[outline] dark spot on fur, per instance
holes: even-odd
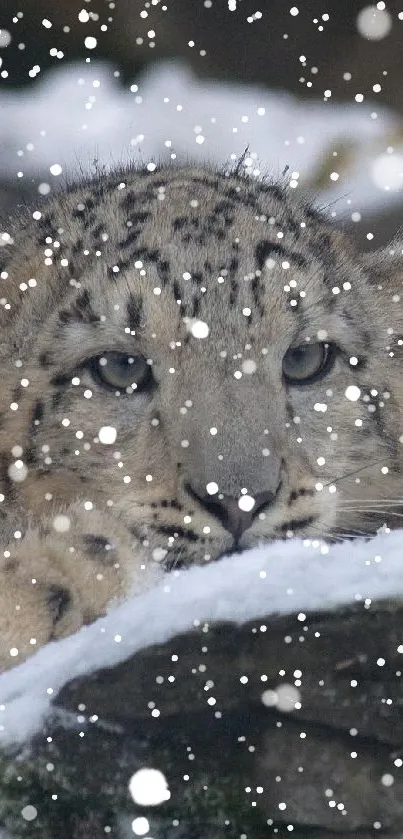
[[[296,519],[289,522],[281,525],[280,530],[283,534],[290,530],[302,529],[314,523],[316,519],[313,516],[302,519]]]
[[[223,220],[225,227],[229,227],[233,224],[234,214],[235,208],[233,202],[226,200],[220,200],[215,206],[212,216],[209,217],[214,225],[218,221]]]
[[[107,275],[109,279],[117,280],[120,273],[121,273],[132,267],[132,259],[126,260],[120,260],[115,262],[113,266],[108,266],[107,271]],[[117,268],[119,270],[113,270]]]
[[[135,330],[139,328],[141,323],[142,315],[142,311],[143,301],[141,296],[137,295],[132,292],[129,297],[126,307],[128,321],[128,325],[131,330]]]
[[[229,199],[237,201],[239,198],[239,192],[236,188],[232,187],[231,187],[226,190],[226,194]]]
[[[195,296],[194,295],[192,306],[192,313],[191,315],[194,319],[198,316],[200,308],[200,298]]]
[[[19,565],[16,559],[12,558],[13,559],[7,559],[3,567],[5,572],[8,573],[14,573],[19,570],[18,569]]]
[[[175,500],[167,500],[165,499],[161,501],[160,506],[163,508],[172,508],[176,509],[180,511],[183,509],[183,505],[182,505],[178,502]]]
[[[231,306],[235,304],[238,297],[238,290],[239,292],[238,284],[235,279],[232,278],[230,282],[230,296],[229,301]]]
[[[380,403],[383,402],[382,392],[378,391],[377,395],[371,395],[370,389],[363,389],[362,392],[363,402],[367,409],[371,405],[373,409],[370,413],[368,410],[368,417],[370,420],[376,427],[378,435],[385,441],[386,441],[391,451],[396,450],[396,440],[389,436],[385,424],[384,415],[385,407],[382,408]],[[384,386],[387,391],[389,389],[386,383]]]
[[[130,191],[126,191],[121,202],[121,208],[126,211],[129,211],[139,203],[139,197],[136,192]]]
[[[229,210],[233,210],[234,206],[232,202],[227,200],[222,200],[216,203],[214,210],[214,213],[224,213]]]
[[[28,466],[32,466],[33,464],[37,463],[37,457],[35,449],[33,446],[29,446],[25,448],[24,456],[25,454],[25,461]]]
[[[42,245],[46,243],[46,238],[50,237],[53,239],[58,238],[56,218],[54,213],[55,212],[51,211],[43,214],[37,224],[38,228],[41,232],[42,235],[39,240],[39,244]]]
[[[299,224],[291,214],[287,215],[286,225],[287,229],[291,231],[296,239],[300,239],[301,229]]]
[[[158,260],[157,265],[157,272],[160,279],[163,287],[167,285],[170,275],[170,264],[168,260]]]
[[[78,256],[76,255],[81,254],[84,248],[84,244],[83,240],[80,236],[74,243],[72,247],[72,252],[73,256]]]
[[[147,220],[151,215],[151,213],[147,211],[134,213],[129,217],[130,227],[126,235],[119,243],[119,247],[126,249],[135,243],[139,236],[142,228]]]
[[[48,588],[46,598],[46,604],[51,615],[52,621],[54,626],[61,620],[66,613],[72,601],[70,592],[64,587],[56,585],[50,585]]]
[[[151,262],[155,263],[159,260],[160,256],[160,252],[158,249],[154,248],[155,249],[146,249],[145,256],[145,258],[149,260]]]
[[[98,224],[97,226],[93,228],[92,233],[93,238],[97,240],[100,238],[101,234],[105,232],[105,228],[103,224]]]
[[[106,537],[93,534],[85,534],[82,538],[83,547],[87,555],[100,560],[106,563],[112,563],[114,560],[113,550],[110,542]]]
[[[32,414],[32,425],[36,425],[43,420],[43,416],[45,411],[43,403],[39,398],[34,407]]]
[[[71,376],[64,374],[56,374],[50,381],[51,385],[58,387],[63,387],[69,385],[71,382]]]
[[[99,322],[100,318],[93,310],[91,304],[91,298],[88,290],[84,290],[77,297],[69,310],[61,310],[58,315],[60,323],[67,324],[77,322],[92,324]]]
[[[123,249],[126,249],[133,245],[137,240],[141,232],[139,228],[131,228],[127,234],[126,238],[119,242],[119,246]]]
[[[351,369],[355,371],[359,370],[361,371],[366,369],[368,365],[368,358],[361,356],[357,358],[357,363],[354,367],[349,364],[350,353],[341,353],[344,359],[345,363],[349,365]]]
[[[13,500],[16,495],[16,489],[14,481],[13,482],[9,476],[8,471],[10,465],[10,461],[4,454],[0,454],[0,477],[2,485],[2,492],[5,489],[9,500]]]
[[[49,353],[48,352],[44,352],[39,355],[39,362],[41,367],[43,368],[47,368],[50,366],[51,362],[51,358]]]
[[[301,497],[307,496],[312,497],[316,494],[315,493],[313,489],[303,488],[297,490],[293,490],[290,494],[288,503],[290,504],[296,500]]]
[[[170,507],[179,510],[177,511],[182,511],[183,509],[183,505],[177,501],[175,500],[170,500],[172,501],[168,502]]]
[[[262,184],[262,191],[273,196],[277,200],[280,202],[285,202],[285,194],[283,190],[279,185],[273,184]]]
[[[187,221],[187,217],[183,216],[175,218],[172,224],[173,230],[176,232],[180,230],[186,225]]]
[[[263,240],[256,246],[255,255],[258,270],[262,270],[267,259],[277,256],[284,260],[291,261],[295,263],[298,267],[305,268],[307,267],[307,261],[302,255],[286,248],[282,245],[268,240]]]
[[[62,399],[63,395],[63,391],[57,391],[52,397],[52,407],[56,409],[59,405]]]
[[[83,310],[84,310],[90,306],[90,301],[91,299],[89,291],[86,288],[81,294],[77,296],[75,303],[78,309]]]
[[[263,316],[265,311],[263,303],[264,291],[264,287],[261,281],[260,277],[254,277],[251,283],[251,287],[253,300],[255,306],[259,312],[260,316]]]
[[[162,525],[155,529],[160,533],[169,536],[173,536],[177,535],[177,537],[192,542],[197,542],[200,538],[197,533],[191,530],[187,530],[179,526]]]
[[[313,207],[308,205],[305,209],[305,213],[306,217],[316,222],[323,224],[323,217],[321,213],[316,209]]]
[[[151,213],[148,211],[141,211],[143,212],[138,212],[131,215],[129,220],[131,221],[133,225],[138,225],[136,224],[142,225],[151,217]]]
[[[95,207],[95,203],[93,197],[88,197],[83,203],[83,207],[76,207],[72,212],[72,218],[80,220],[82,225],[84,229],[88,229],[95,220],[95,214],[93,211]]]
[[[393,358],[400,362],[403,360],[403,335],[399,334],[394,334],[391,338],[389,345],[388,353],[393,352]]]

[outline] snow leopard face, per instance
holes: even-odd
[[[298,536],[329,539],[371,532],[385,522],[385,500],[399,497],[400,475],[401,375],[398,370],[400,341],[398,303],[392,301],[400,284],[398,255],[382,255],[365,264],[340,232],[282,186],[189,168],[144,172],[119,172],[71,189],[10,233],[14,240],[3,249],[7,262],[2,269],[2,363],[1,426],[3,543],[12,540],[15,526],[23,535],[28,519],[45,532],[50,518],[73,505],[82,505],[81,528],[91,537],[84,511],[96,508],[105,519],[105,529],[89,547],[94,561],[110,538],[109,528],[129,535],[151,559],[162,559],[167,566],[206,561],[271,539]]]

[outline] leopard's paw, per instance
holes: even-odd
[[[19,547],[13,551],[12,556],[3,560],[0,566],[0,671],[19,663],[49,641],[66,636],[77,630],[85,622],[81,604],[65,576],[58,570],[60,566],[59,557],[32,532],[23,541]]]

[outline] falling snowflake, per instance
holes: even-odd
[[[129,784],[129,791],[135,803],[142,806],[156,806],[169,799],[171,795],[168,786],[167,781],[163,773],[159,770],[151,768],[142,768],[135,773],[130,779]]]
[[[358,33],[367,40],[381,40],[388,35],[392,27],[392,19],[390,13],[384,8],[379,8],[382,4],[366,6],[359,11],[356,22]]]
[[[116,427],[111,426],[104,426],[100,428],[98,435],[99,440],[102,444],[106,445],[110,445],[115,443],[117,435]]]

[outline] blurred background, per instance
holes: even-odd
[[[378,246],[400,228],[403,197],[403,2],[366,3],[349,0],[131,0],[0,0],[0,210],[5,231],[9,212],[21,201],[39,204],[62,184],[84,172],[130,161],[151,166],[169,158],[183,164],[189,160],[230,165],[247,148],[244,167],[251,178],[268,173],[278,177],[286,168],[291,189],[307,191],[350,229],[364,248]]]

